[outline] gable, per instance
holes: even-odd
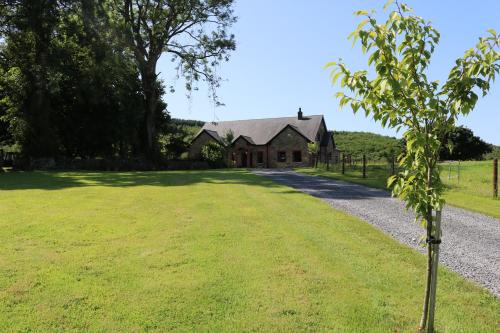
[[[287,125],[272,138],[269,142],[270,145],[273,141],[280,139],[284,136],[290,136],[298,137],[302,139],[306,142],[311,142],[311,140],[310,140],[296,128],[294,126],[288,125]]]
[[[212,139],[218,143],[222,143],[222,139],[220,137],[217,132],[209,130],[202,128],[195,137],[191,140],[191,144],[192,144],[201,137],[203,136],[207,136]]]
[[[239,136],[232,142],[232,146],[241,145],[247,146],[245,145],[255,145],[243,136]]]

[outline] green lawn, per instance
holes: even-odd
[[[440,164],[442,181],[447,187],[445,198],[448,204],[500,218],[500,199],[493,199],[492,180],[493,161],[468,161],[466,162],[461,162],[459,167],[458,161],[451,164],[444,163]],[[390,170],[387,164],[380,163],[367,165],[367,177],[362,179],[362,168],[359,164],[355,166],[347,167],[344,175],[341,172],[340,164],[335,166],[326,171],[325,168],[298,168],[297,171],[304,173],[332,178],[384,189],[386,188],[387,180],[390,174]]]
[[[425,261],[424,256],[394,241],[366,223],[332,209],[322,201],[243,171],[220,171],[107,173],[0,173],[0,332],[69,332],[262,331],[415,332],[421,307]],[[487,292],[442,268],[439,282],[437,324],[440,332],[495,332],[500,320],[500,301]]]

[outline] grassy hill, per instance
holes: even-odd
[[[334,140],[338,149],[342,150],[347,154],[351,154],[355,158],[361,158],[365,153],[368,160],[384,160],[384,152],[388,152],[392,149],[399,150],[400,144],[400,140],[396,138],[367,132],[334,131]]]
[[[176,127],[177,129],[181,129],[185,132],[192,136],[196,135],[202,127],[203,126],[205,122],[197,120],[190,120],[184,119],[172,118],[171,121],[171,125]]]

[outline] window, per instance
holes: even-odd
[[[286,162],[286,152],[284,151],[278,151],[277,156],[278,163],[279,162]]]
[[[257,152],[257,162],[258,164],[262,164],[263,162],[263,153],[264,152],[261,151]]]
[[[293,162],[302,162],[301,151],[293,151]]]

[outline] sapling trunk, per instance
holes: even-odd
[[[437,280],[437,276],[439,260],[439,242],[441,238],[441,212],[437,210],[436,214],[434,236],[434,240],[436,242],[432,244],[433,252],[432,272],[431,281],[432,281],[431,286],[429,300],[429,308],[428,329],[428,333],[434,333],[434,319],[436,300]]]
[[[421,318],[419,330],[423,332],[425,329],[427,322],[428,311],[429,305],[429,300],[431,284],[432,274],[432,266],[433,262],[432,257],[432,249],[431,244],[427,244],[428,249],[427,256],[428,254],[427,271],[427,275],[425,292],[423,308],[422,316]],[[429,237],[429,235],[427,232],[427,237]]]
[[[427,242],[427,273],[425,293],[424,299],[423,310],[419,328],[420,331],[424,331],[426,327],[429,309],[429,300],[431,287],[432,275],[433,257],[432,244],[429,242]],[[427,208],[426,221],[426,241],[430,240],[432,235],[432,208],[429,203],[429,207]],[[432,186],[432,169],[428,167],[427,174],[427,192],[429,193]]]

